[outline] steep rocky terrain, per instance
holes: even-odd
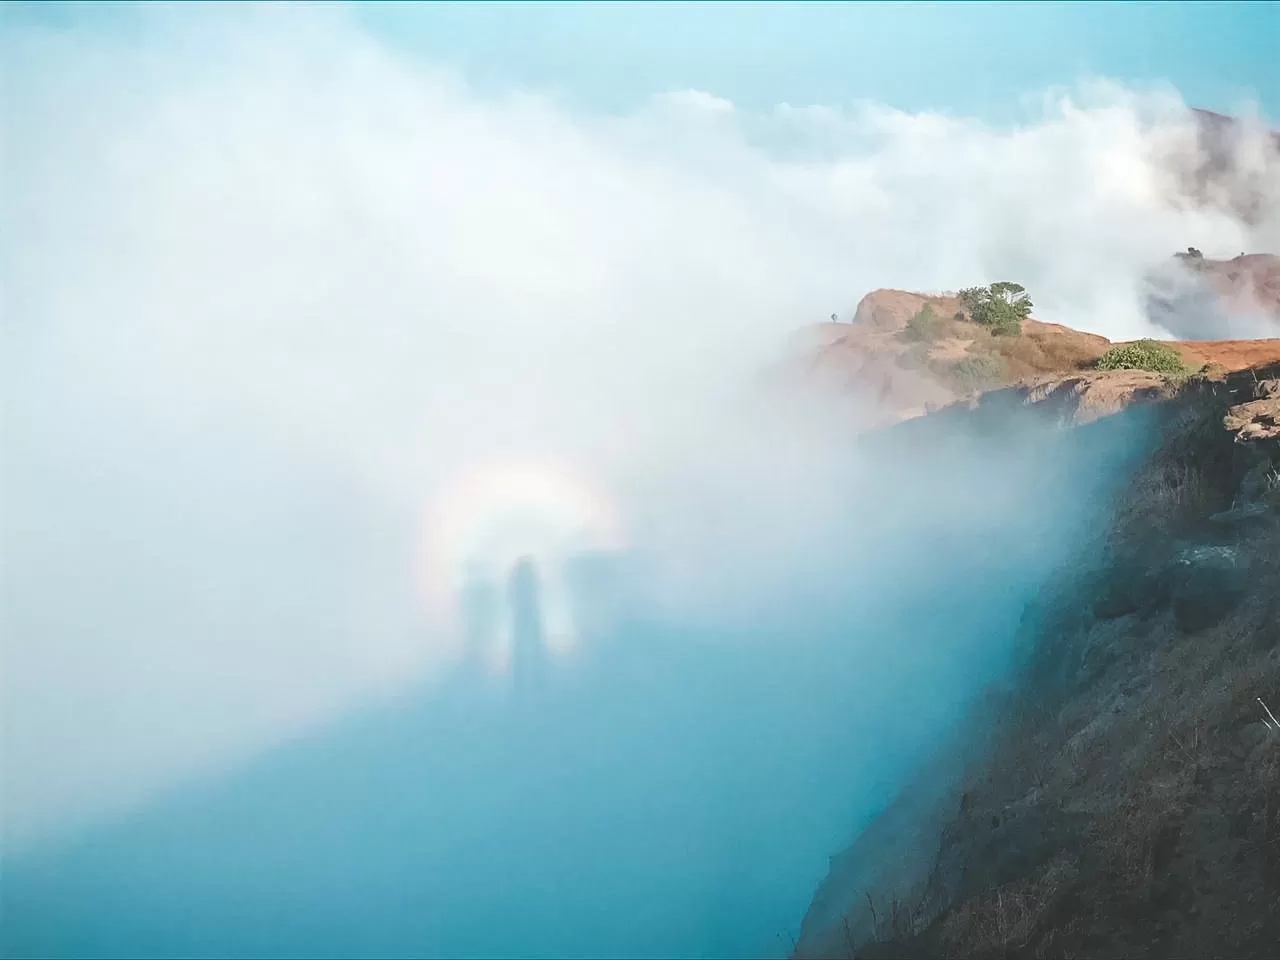
[[[1185,356],[1209,365],[1185,379],[1133,371],[1040,373],[923,419],[1044,416],[1082,428],[1102,416],[1145,417],[1155,448],[1111,510],[1112,520],[1025,612],[1019,638],[1021,658],[1014,684],[991,695],[915,783],[839,856],[813,900],[795,950],[796,957],[1274,957],[1280,940],[1280,726],[1272,728],[1262,701],[1280,709],[1280,342],[1179,344]],[[1106,345],[1101,339],[1030,323],[1026,364],[1086,359]],[[919,302],[896,292],[864,302],[868,341],[893,336],[898,317]]]

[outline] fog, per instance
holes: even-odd
[[[1178,339],[1191,340],[1234,339],[1263,339],[1276,337],[1280,332],[1274,312],[1266,305],[1258,302],[1248,289],[1234,291],[1234,296],[1226,297],[1192,267],[1175,257],[1153,269],[1147,278],[1148,314],[1152,321]]]
[[[1029,287],[1041,317],[1116,337],[1162,334],[1145,316],[1140,278],[1175,248],[1238,251],[1273,229],[1182,198],[1160,159],[1195,135],[1178,95],[1096,82],[1028,101],[1026,122],[1010,129],[872,104],[789,107],[749,116],[709,92],[663,91],[630,115],[583,115],[531,90],[480,96],[458,75],[390,53],[341,10],[293,7],[139,15],[129,28],[3,26],[3,543],[3,843],[6,952],[77,955],[729,955],[782,953],[827,862],[1011,664],[1016,622],[1043,578],[1064,560],[1140,447],[1125,424],[1075,437],[1052,429],[865,445],[848,406],[764,391],[758,378],[800,326],[851,310],[875,286],[939,291],[1008,277]],[[518,649],[532,636],[539,681],[524,691]]]

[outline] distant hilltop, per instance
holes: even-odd
[[[1034,319],[1029,310],[1013,331],[997,329],[973,314],[973,290],[954,294],[930,294],[882,288],[862,297],[851,323],[822,323],[802,331],[785,373],[853,397],[874,424],[913,418],[996,389],[1018,386],[1044,394],[1068,385],[1077,398],[1075,417],[1085,420],[1108,413],[1164,383],[1201,372],[1228,373],[1280,362],[1280,339],[1190,339],[1116,344],[1101,336]],[[1189,253],[1178,257],[1173,266],[1197,282],[1197,297],[1208,289],[1213,297],[1265,313],[1280,338],[1280,257],[1258,254],[1222,261],[1208,260]],[[1164,310],[1185,309],[1187,304],[1166,300]]]

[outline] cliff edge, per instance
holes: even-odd
[[[1280,343],[1181,345],[1238,369],[1206,371],[1177,382],[1090,381],[1081,386],[1073,374],[1055,384],[1015,385],[949,411],[950,416],[1074,403],[1104,382],[1124,397],[1112,405],[1147,404],[1159,423],[1157,449],[1133,477],[1112,510],[1110,527],[1026,609],[1018,642],[1023,653],[1015,688],[973,717],[963,749],[949,749],[833,862],[806,915],[795,957],[1273,957],[1280,941],[1280,728],[1267,711],[1280,709],[1280,361],[1243,365],[1280,348]]]

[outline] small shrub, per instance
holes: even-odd
[[[1022,321],[1028,318],[1033,304],[1022,285],[1002,280],[987,287],[972,287],[959,291],[958,296],[973,321],[990,329],[994,336],[1016,336],[1020,334]]]
[[[1177,349],[1165,343],[1149,339],[1145,339],[1133,343],[1114,346],[1108,350],[1097,360],[1096,367],[1100,370],[1142,370],[1170,374],[1186,374],[1188,370],[1182,356]]]
[[[921,309],[909,319],[903,333],[905,340],[916,342],[930,342],[937,338],[938,332],[938,320],[930,303],[925,303]]]

